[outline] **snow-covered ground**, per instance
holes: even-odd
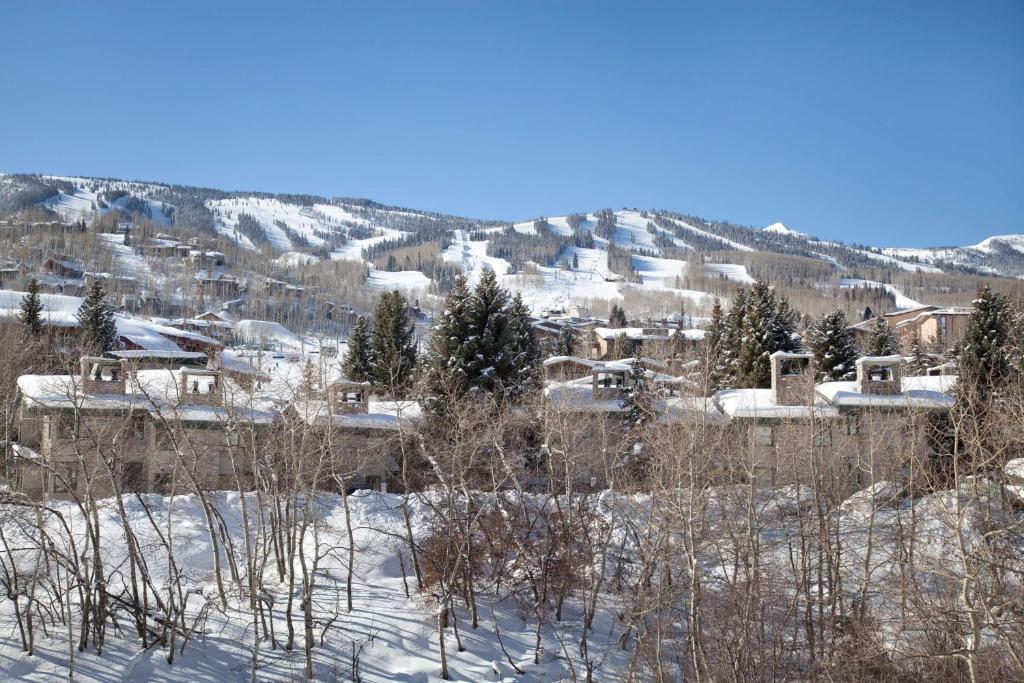
[[[264,615],[280,642],[254,642],[251,613],[246,613],[244,545],[247,513],[251,538],[259,538],[260,501],[234,492],[212,492],[208,500],[239,558],[237,582],[224,572],[229,594],[226,610],[217,602],[213,555],[202,506],[194,495],[125,497],[123,518],[113,499],[100,501],[96,520],[106,579],[113,593],[128,582],[126,526],[131,526],[157,590],[166,593],[176,584],[167,547],[172,545],[175,566],[180,568],[187,623],[196,628],[188,642],[178,641],[173,665],[160,645],[143,649],[124,612],[118,629],[108,627],[102,656],[91,647],[74,653],[75,681],[192,681],[199,683],[248,680],[255,656],[258,681],[282,681],[302,678],[302,610],[296,605],[296,648],[285,650],[287,586],[269,561],[263,574]],[[439,681],[438,638],[432,589],[417,592],[409,560],[401,495],[363,491],[350,495],[347,509],[338,495],[322,494],[304,502],[311,525],[302,544],[307,558],[318,557],[312,607],[315,620],[313,660],[315,680],[350,680],[354,651],[362,681]],[[844,603],[865,608],[864,627],[897,666],[915,667],[930,649],[934,614],[964,613],[956,599],[965,568],[962,552],[985,547],[992,520],[1008,528],[1020,524],[1020,509],[1000,513],[989,498],[940,491],[911,499],[892,482],[879,481],[839,502],[825,517],[839,542],[834,556]],[[702,605],[713,618],[705,624],[708,642],[725,643],[737,626],[749,625],[729,610],[742,593],[747,528],[755,529],[763,596],[752,604],[768,639],[791,638],[814,613],[799,575],[801,566],[812,576],[824,570],[823,557],[806,531],[807,516],[821,511],[810,487],[757,488],[722,486],[696,492],[697,533],[688,537],[701,573]],[[452,628],[447,629],[447,657],[454,681],[570,681],[583,665],[580,641],[584,591],[576,591],[567,601],[561,621],[549,617],[540,627],[541,661],[534,663],[537,623],[526,603],[505,597],[507,587],[481,587],[477,595],[481,623],[473,629],[460,599],[455,602],[463,650],[456,649]],[[611,554],[595,554],[594,566],[577,567],[582,574],[596,575],[602,561],[607,578],[597,593],[594,628],[588,632],[588,653],[598,681],[624,680],[634,649],[620,646],[622,605],[634,580],[655,589],[664,577],[659,568],[642,580],[640,559],[655,541],[635,532],[664,523],[688,500],[686,489],[673,495],[667,518],[650,495],[598,492],[579,502],[593,520],[592,543],[608,528]],[[34,656],[22,653],[10,599],[0,604],[0,672],[7,680],[48,681],[68,678],[68,638],[78,636],[79,621],[43,632],[38,622]],[[5,566],[16,563],[26,576],[37,570],[33,510],[19,506],[0,506],[6,545]],[[69,547],[69,530],[81,548],[87,547],[81,511],[71,503],[53,502],[43,514],[51,548]],[[422,548],[438,527],[434,494],[412,494],[408,500],[413,539]],[[1013,631],[1014,612],[1001,610],[982,617],[983,656],[1007,656],[996,621]],[[1002,540],[999,556],[1007,591],[1020,590],[1021,544],[1016,536]],[[662,625],[666,645],[685,633],[687,591],[679,591],[676,617]],[[349,520],[354,530],[353,611],[345,609]],[[798,637],[771,661],[798,668],[804,641]],[[477,494],[477,507],[495,504],[490,494]],[[914,563],[904,561],[909,538],[913,538]],[[982,557],[968,559],[973,572]],[[626,560],[618,575],[615,562]],[[260,545],[260,557],[272,551]]]
[[[379,243],[400,238],[406,234],[402,231],[389,228],[376,228],[378,234],[368,238],[360,239],[350,239],[342,246],[331,253],[331,259],[336,260],[343,260],[360,261],[364,260],[362,250]]]
[[[744,266],[733,264],[711,263],[705,263],[703,267],[706,273],[724,276],[726,279],[740,283],[744,285],[750,285],[755,283],[755,279],[749,274]]]
[[[881,287],[894,296],[896,309],[907,309],[919,307],[921,303],[906,296],[897,288],[894,285],[857,278],[840,278],[840,288],[875,287]]]
[[[304,238],[313,246],[320,246],[326,242],[317,232],[337,232],[344,229],[339,223],[314,215],[305,208],[294,204],[288,204],[275,199],[250,197],[209,200],[205,205],[215,214],[220,232],[244,244],[252,245],[251,240],[237,231],[240,214],[248,214],[259,222],[269,242],[275,249],[286,251],[292,248],[292,243],[285,231],[278,226],[279,221]]]
[[[781,222],[775,222],[763,228],[763,231],[766,232],[795,237],[808,237],[807,234],[789,228]]]
[[[454,232],[451,244],[442,252],[441,257],[444,261],[460,265],[471,285],[477,281],[484,270],[490,270],[500,277],[506,275],[511,267],[507,260],[487,255],[488,240],[472,241],[466,231],[459,230]],[[528,226],[532,230],[532,222]]]
[[[431,279],[419,271],[391,271],[371,270],[367,278],[366,284],[369,289],[389,291],[398,290],[408,293],[428,290],[431,285]]]
[[[755,251],[753,248],[698,228],[690,224],[680,220],[666,217],[667,220],[685,230],[709,239],[716,240],[724,244],[724,248],[729,248],[741,251]]]

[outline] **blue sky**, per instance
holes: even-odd
[[[126,177],[240,189],[368,197],[388,203],[478,217],[519,219],[606,207],[668,208],[760,226],[776,221],[822,236],[882,245],[968,244],[990,234],[1024,231],[1024,3],[1018,2],[671,2],[201,2],[82,3],[41,1],[0,4],[0,170]]]

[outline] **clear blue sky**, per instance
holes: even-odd
[[[0,170],[127,177],[240,189],[369,197],[383,202],[479,217],[519,219],[606,207],[670,208],[759,226],[778,220],[816,235],[884,245],[968,244],[992,233],[1024,232],[1024,2],[1011,2],[593,2],[181,2],[35,2],[0,4]]]

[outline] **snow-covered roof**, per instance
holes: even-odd
[[[667,328],[645,328],[637,327],[617,328],[595,327],[593,331],[597,335],[605,339],[613,339],[623,334],[632,340],[639,340],[660,339],[665,340],[670,339],[673,331]],[[660,333],[650,334],[645,334],[645,330],[651,329],[658,329]]]
[[[791,359],[809,359],[813,358],[813,354],[805,352],[795,352],[781,351],[782,350],[773,352],[770,356],[770,358]]]
[[[402,424],[407,427],[421,416],[421,407],[415,402],[386,402],[370,401],[367,413],[357,412],[331,415],[326,401],[321,399],[297,400],[290,405],[302,421],[311,426],[323,427],[330,426],[338,428],[396,432]]]
[[[112,357],[132,360],[133,359],[150,359],[173,360],[201,360],[205,362],[207,359],[207,355],[201,352],[175,351],[159,350],[161,351],[143,350],[118,350],[108,353]]]
[[[575,363],[590,367],[600,364],[600,361],[591,360],[575,356],[552,356],[542,361],[542,366],[549,367],[563,363]]]
[[[82,394],[78,375],[22,375],[17,383],[23,399],[29,407],[90,411],[144,411],[167,420],[190,422],[225,422],[232,419],[243,423],[270,424],[277,416],[275,412],[257,407],[243,390],[228,379],[222,377],[221,382],[227,406],[204,405],[180,400],[177,383],[183,370],[158,369],[139,371],[127,383],[124,393],[106,394]]]
[[[856,365],[875,364],[883,365],[888,364],[897,364],[901,363],[903,359],[901,355],[897,354],[881,356],[869,356],[867,355],[859,357],[856,361]]]
[[[954,405],[955,399],[950,392],[957,379],[952,376],[925,376],[921,377],[907,377],[902,380],[902,392],[897,394],[865,394],[861,393],[859,384],[855,381],[828,382],[817,385],[816,390],[818,395],[836,407],[875,407],[921,409],[947,409]]]
[[[545,398],[550,405],[561,412],[597,413],[620,413],[625,411],[621,400],[615,399],[594,400],[593,395],[593,380],[590,376],[564,382],[553,382],[546,385],[544,390]]]
[[[714,401],[713,397],[694,397],[671,397],[659,402],[660,413],[659,411],[658,421],[666,424],[704,422],[711,424],[721,424],[728,421]]]
[[[715,394],[714,401],[727,417],[741,419],[804,419],[812,417],[823,418],[839,416],[837,409],[817,398],[813,405],[800,405],[796,406],[780,405],[776,403],[771,389],[726,389]]]

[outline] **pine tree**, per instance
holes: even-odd
[[[509,375],[513,365],[510,350],[507,346],[509,321],[508,311],[509,299],[508,293],[499,286],[494,271],[486,270],[482,275],[471,297],[468,315],[469,324],[474,333],[473,352],[469,366],[470,375],[475,378],[475,384],[487,391],[493,391]]]
[[[574,252],[573,254],[572,263],[572,267],[575,271],[579,269],[579,263],[578,254]]]
[[[895,334],[891,329],[885,319],[881,316],[875,317],[875,323],[865,351],[865,355],[872,356],[885,356],[898,355],[900,352],[899,342]]]
[[[642,361],[634,359],[630,365],[630,376],[632,385],[629,389],[627,397],[623,400],[622,407],[626,410],[629,423],[634,427],[641,427],[657,416],[654,394],[647,376],[647,370]]]
[[[624,328],[628,326],[628,321],[624,309],[613,303],[609,317],[609,327],[614,328]]]
[[[725,316],[717,363],[711,375],[711,385],[714,390],[739,386],[739,359],[744,333],[744,319],[747,309],[749,294],[745,288],[741,287],[736,290],[728,312]]]
[[[671,353],[673,358],[680,358],[685,354],[687,345],[686,342],[686,338],[683,334],[682,330],[678,329],[671,335]]]
[[[540,349],[539,344],[533,332],[533,327],[530,320],[530,312],[518,292],[510,303],[508,313],[508,352],[511,357],[511,366],[508,376],[502,379],[508,394],[512,396],[523,394],[533,388],[538,380],[537,370],[540,359]]]
[[[915,335],[908,352],[909,359],[906,365],[905,374],[909,376],[921,376],[926,375],[928,371],[934,364],[931,357],[925,352],[919,336]]]
[[[719,364],[722,356],[726,330],[726,323],[722,305],[720,299],[716,297],[713,302],[710,321],[704,340],[703,375],[706,380],[707,387],[713,392],[723,388],[722,379],[719,375]]]
[[[103,288],[98,281],[93,283],[78,312],[78,318],[84,346],[92,353],[105,354],[113,349],[117,338],[117,330],[114,312],[106,300]]]
[[[359,316],[356,320],[349,336],[346,353],[343,360],[343,371],[347,379],[357,382],[370,381],[373,375],[369,330],[365,317]]]
[[[536,370],[540,352],[530,321],[528,310],[520,297],[510,299],[509,294],[499,286],[493,272],[485,271],[473,292],[468,293],[464,277],[458,278],[434,329],[427,359],[424,387],[426,405],[436,415],[445,414],[447,402],[472,390],[486,391],[502,399],[520,394],[535,386]]]
[[[407,302],[401,292],[394,291],[381,295],[374,313],[370,338],[371,379],[378,386],[386,387],[399,394],[411,384],[416,366],[416,352],[414,334],[414,325],[409,315]]]
[[[559,356],[571,356],[575,355],[578,335],[575,329],[570,325],[566,324],[560,329],[559,334],[556,340],[554,350],[554,355]]]
[[[39,293],[39,286],[37,281],[34,277],[30,282],[28,288],[28,292],[23,298],[21,304],[21,311],[19,315],[19,320],[25,328],[27,334],[36,338],[41,333],[42,327],[42,315],[43,307]]]
[[[427,406],[436,412],[443,412],[446,398],[460,395],[469,390],[471,383],[469,367],[472,343],[468,315],[471,298],[465,277],[459,274],[446,299],[444,308],[440,314],[432,331],[427,359],[425,390]]]
[[[794,351],[800,349],[795,337],[796,314],[786,301],[777,299],[773,288],[766,283],[758,281],[752,288],[748,296],[745,311],[741,312],[742,319],[738,322],[742,331],[735,371],[735,378],[740,386],[749,388],[768,387],[771,379],[770,356],[777,351]]]
[[[1011,346],[1010,331],[1013,324],[1012,313],[1006,298],[984,286],[980,291],[961,343],[958,357],[959,373],[958,383],[964,391],[974,391],[979,398],[989,398],[1011,375],[1012,366],[1009,351]]]
[[[859,356],[859,351],[856,345],[845,314],[838,308],[824,316],[809,329],[805,340],[809,349],[814,355],[819,378],[823,381],[841,381],[854,379],[856,372],[856,362]]]

